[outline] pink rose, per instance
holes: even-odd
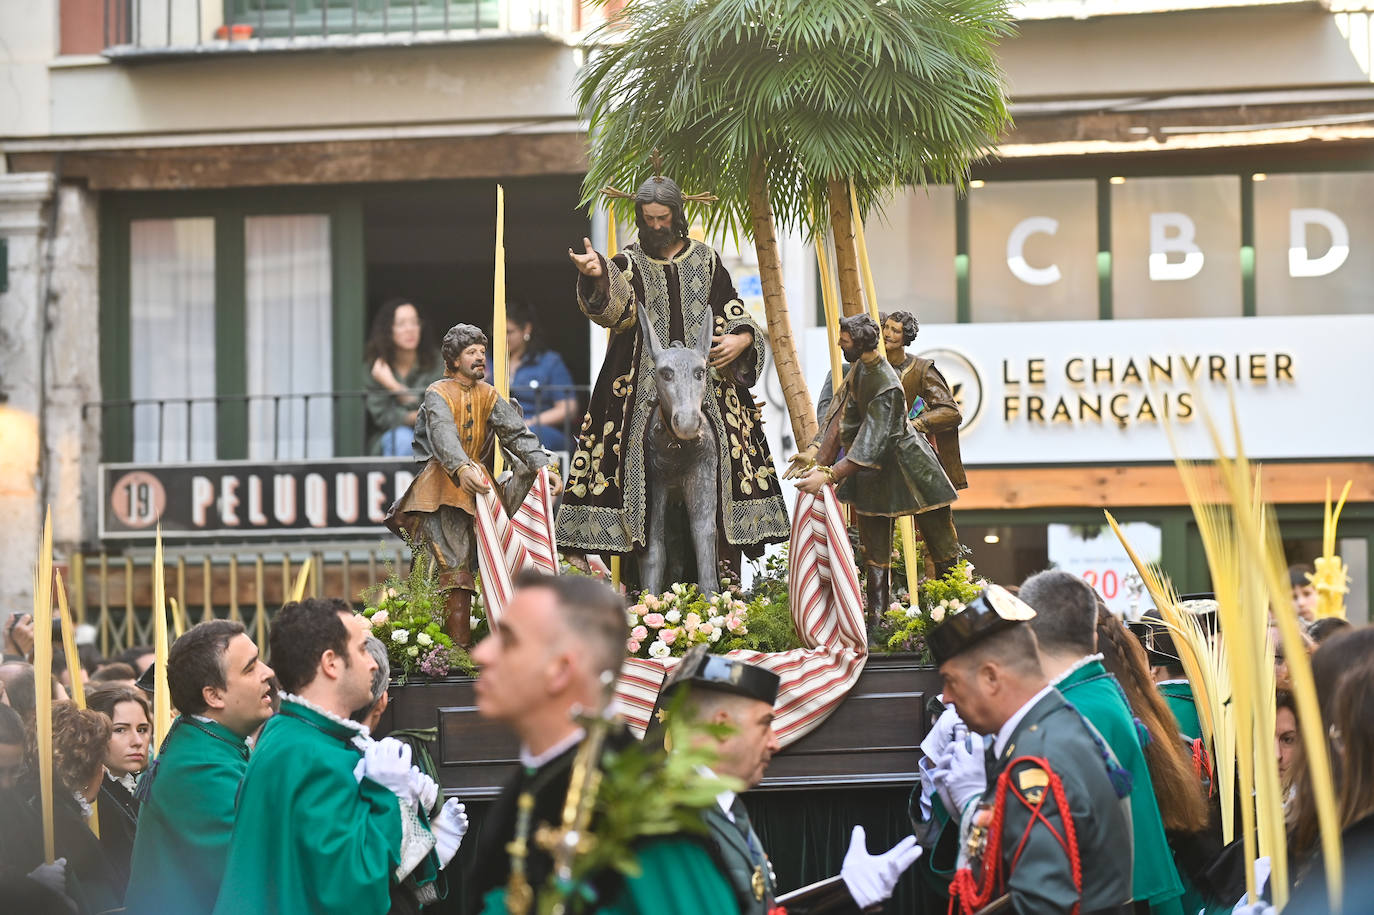
[[[701,624],[701,618],[695,611],[687,614],[684,620],[684,627],[687,632],[694,632]]]
[[[656,613],[649,613],[643,617],[644,624],[651,628],[660,629],[664,626],[665,621],[663,614],[654,612]]]
[[[636,641],[642,641],[648,637],[647,629],[641,625],[633,628],[631,632],[631,638]]]
[[[627,642],[627,652],[632,655],[637,654],[640,648],[640,642],[630,638]]]
[[[670,646],[676,640],[678,632],[673,628],[662,629],[658,634],[658,639]]]
[[[709,622],[701,624],[697,631],[699,635],[709,638],[716,628]]]

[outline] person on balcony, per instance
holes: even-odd
[[[522,407],[526,423],[545,448],[554,451],[567,451],[569,442],[564,426],[577,409],[577,399],[573,391],[571,374],[559,353],[546,347],[532,307],[524,303],[513,301],[507,305],[507,349],[511,371],[510,394]]]
[[[394,298],[385,303],[374,318],[365,351],[369,374],[365,387],[365,403],[374,430],[369,441],[369,454],[390,457],[411,457],[415,421],[424,390],[443,375],[443,368],[428,324],[424,322],[414,304],[403,298]]]

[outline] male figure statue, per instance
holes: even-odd
[[[909,420],[917,432],[932,439],[942,466],[956,490],[966,489],[968,485],[960,454],[959,432],[962,416],[947,382],[933,361],[907,352],[904,347],[914,341],[920,331],[917,319],[910,312],[896,311],[883,317],[882,332],[885,354],[902,384]]]
[[[634,198],[639,240],[608,261],[584,238],[584,253],[568,252],[579,272],[577,295],[580,308],[593,322],[612,331],[603,366],[581,427],[557,524],[559,544],[566,549],[605,554],[632,554],[646,546],[647,478],[645,460],[645,429],[656,405],[652,355],[639,330],[641,308],[661,347],[677,342],[692,346],[709,324],[712,344],[707,357],[712,371],[703,408],[717,439],[719,556],[738,568],[740,552],[756,556],[765,545],[789,537],[789,524],[771,454],[761,427],[761,412],[749,394],[764,366],[763,334],[747,314],[717,251],[689,237],[681,190],[670,179],[658,175],[643,184]]]
[[[805,492],[817,494],[827,482],[839,483],[836,496],[852,505],[867,568],[866,608],[872,624],[878,621],[889,605],[893,517],[912,514],[941,576],[959,559],[960,550],[949,507],[958,496],[929,443],[907,423],[902,387],[890,363],[878,352],[880,331],[869,315],[856,315],[840,319],[840,348],[857,353],[857,360],[846,376],[839,436],[827,439],[825,427],[809,448],[793,458],[794,464],[810,467],[797,485]],[[831,467],[836,442],[847,450],[844,457]]]
[[[445,335],[441,350],[448,376],[430,385],[417,414],[413,447],[415,458],[425,465],[389,513],[386,526],[399,535],[404,531],[414,543],[426,543],[439,570],[439,583],[447,589],[447,632],[459,644],[467,648],[471,644],[470,613],[477,564],[473,520],[476,510],[474,495],[487,492],[497,442],[511,459],[512,478],[503,486],[502,503],[511,514],[526,497],[538,471],[554,462],[514,408],[485,380],[487,336],[474,325],[456,324]],[[561,482],[554,476],[551,480],[555,496]]]

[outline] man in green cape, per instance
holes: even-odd
[[[217,914],[285,915],[304,912],[382,915],[390,909],[392,884],[423,868],[421,886],[432,884],[438,872],[455,853],[467,824],[456,799],[448,801],[428,827],[417,799],[435,793],[431,781],[411,768],[409,749],[395,740],[371,741],[366,728],[347,716],[371,702],[373,674],[379,667],[368,652],[366,622],[343,600],[316,598],[286,605],[276,616],[270,638],[272,658],[284,692],[280,712],[263,730],[243,780],[225,876],[215,908]]]
[[[576,717],[579,710],[590,715],[605,706],[608,688],[626,658],[627,609],[623,599],[603,584],[587,577],[526,574],[518,579],[516,592],[491,635],[476,646],[472,657],[482,670],[476,684],[477,708],[484,718],[505,723],[520,738],[520,767],[481,823],[481,843],[464,884],[470,897],[467,910],[496,915],[513,915],[541,911],[553,886],[554,861],[540,837],[564,825],[564,811],[580,746],[588,734]],[[734,915],[738,910],[730,887],[701,843],[680,835],[663,835],[636,842],[628,854],[638,860],[639,876],[626,877],[607,868],[579,887],[570,905],[570,912]],[[614,730],[606,738],[607,755],[639,752],[630,734]],[[591,840],[597,841],[598,819],[591,820]],[[606,797],[596,803],[615,804],[615,798]]]
[[[258,650],[241,623],[215,619],[195,625],[174,642],[167,656],[167,678],[171,704],[181,712],[163,741],[154,765],[140,780],[138,791],[143,800],[131,861],[131,876],[124,901],[130,915],[205,915],[213,909],[224,872],[234,820],[235,797],[248,763],[249,752],[246,739],[272,715],[272,669],[260,660]]]
[[[1183,915],[1180,900],[1184,890],[1172,857],[1144,753],[1145,730],[1137,723],[1121,688],[1114,676],[1106,671],[1096,650],[1097,597],[1085,581],[1063,570],[1048,570],[1032,576],[1021,585],[1019,596],[1037,612],[1031,624],[1037,638],[1044,670],[1067,700],[1093,725],[1119,763],[1113,780],[1129,788],[1132,832],[1134,837],[1133,900],[1147,904],[1154,915]]]

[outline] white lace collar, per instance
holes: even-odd
[[[368,727],[362,723],[343,718],[298,695],[283,692],[279,695],[284,703],[288,701],[308,709],[330,720],[356,732],[350,740],[359,751],[364,752],[373,741]]]
[[[1057,687],[1061,682],[1082,668],[1094,662],[1104,660],[1104,655],[1100,653],[1095,653],[1082,657],[1064,671],[1057,675],[1051,680],[1049,685]]]
[[[107,777],[120,785],[131,794],[135,792],[137,785],[137,778],[135,773],[126,773],[122,776],[116,776],[106,767]]]
[[[79,791],[73,791],[72,795],[78,805],[79,805],[83,819],[89,819],[93,811],[92,806]]]

